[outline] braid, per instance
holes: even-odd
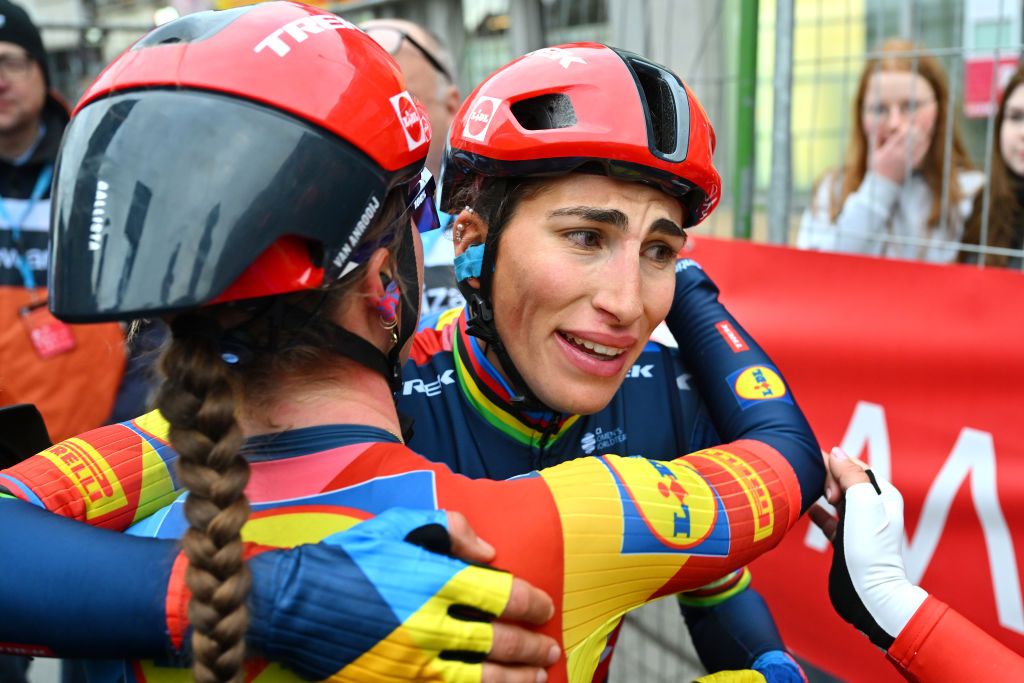
[[[249,465],[238,452],[244,438],[235,417],[235,398],[228,367],[219,357],[216,341],[209,335],[198,334],[174,324],[175,336],[160,361],[164,378],[155,402],[170,424],[170,442],[179,455],[178,474],[189,491],[184,510],[190,526],[181,543],[189,564],[185,581],[191,592],[188,616],[192,625],[193,675],[199,683],[216,683],[242,680],[248,612],[246,602],[252,581],[243,557],[241,531],[250,511],[244,491],[249,475]],[[190,314],[191,323],[203,320],[198,315]]]

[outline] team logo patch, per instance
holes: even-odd
[[[731,324],[727,321],[723,320],[715,324],[715,327],[733,351],[735,353],[749,350],[748,346],[744,340]]]
[[[464,126],[463,136],[471,140],[483,141],[496,111],[502,100],[482,95],[476,98],[471,107]]]
[[[680,553],[705,556],[727,556],[730,544],[729,521],[722,502],[707,482],[692,468],[680,462],[668,463],[647,460],[639,457],[611,458],[606,456],[599,459],[610,470],[618,488],[623,508],[623,536],[621,553],[625,555]]]
[[[715,449],[706,449],[697,453],[692,454],[687,458],[703,458],[714,462],[727,471],[739,483],[745,494],[752,513],[754,525],[754,542],[760,541],[771,536],[774,529],[775,513],[770,491],[761,475],[747,462],[733,453]]]
[[[390,101],[401,124],[406,138],[409,151],[413,150],[424,144],[428,137],[429,125],[420,112],[408,91],[404,91],[390,98]]]
[[[83,440],[74,438],[53,446],[41,455],[51,461],[78,490],[84,500],[88,500],[87,511],[87,520],[102,516],[127,505],[127,498],[121,485],[112,468],[98,451]]]
[[[767,365],[757,365],[744,368],[729,375],[726,380],[734,394],[741,408],[746,409],[759,402],[769,400],[781,400],[792,404],[792,399],[785,384],[775,368]]]
[[[581,439],[580,444],[585,454],[591,454],[596,450],[600,450],[605,453],[613,449],[618,445],[627,441],[627,436],[625,432],[621,427],[612,429],[597,427],[594,431],[585,433]]]

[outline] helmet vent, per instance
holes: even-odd
[[[643,62],[635,61],[632,64],[638,79],[641,91],[647,102],[651,118],[654,148],[658,151],[667,155],[677,151],[677,113],[673,94],[662,74]]]
[[[207,39],[221,31],[240,16],[252,10],[255,6],[248,6],[229,10],[200,12],[186,16],[157,28],[152,31],[134,45],[132,50],[138,50],[159,45],[196,42]]]
[[[577,118],[570,98],[566,95],[557,93],[538,96],[520,101],[511,105],[510,109],[520,126],[527,130],[547,130],[571,127],[577,124]]]

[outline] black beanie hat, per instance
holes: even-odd
[[[41,67],[47,87],[50,83],[47,56],[39,31],[22,7],[6,0],[0,0],[0,42],[7,42],[15,44],[23,48]]]

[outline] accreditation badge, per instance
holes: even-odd
[[[28,334],[31,343],[39,357],[44,360],[73,350],[76,345],[73,333],[70,326],[54,317],[43,301],[21,309],[21,318]]]

